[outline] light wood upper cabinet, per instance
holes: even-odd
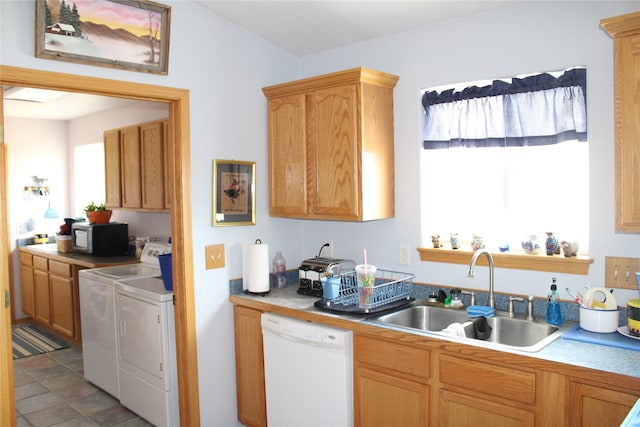
[[[281,217],[362,221],[390,218],[395,215],[394,194],[393,89],[399,77],[364,68],[350,70],[263,88],[268,104],[269,166],[269,189],[270,215]]]
[[[142,203],[141,162],[140,135],[140,130],[138,126],[130,126],[120,130],[120,151],[122,206],[124,208],[142,208]]]
[[[141,160],[142,202],[142,207],[146,209],[164,209],[165,205],[164,201],[165,177],[164,171],[165,167],[164,156],[165,156],[164,123],[160,121],[146,124],[140,126]]]
[[[117,208],[121,207],[121,180],[120,157],[120,131],[116,129],[114,130],[106,131],[103,138],[104,148],[105,174],[106,197],[105,204],[107,208]]]
[[[638,94],[640,90],[640,11],[616,17],[603,19],[600,24],[614,37],[615,109],[616,143],[616,230],[620,232],[640,232],[640,98]]]
[[[160,120],[107,131],[104,132],[106,199],[106,207],[148,211],[169,211],[170,171],[168,164],[170,160],[169,128],[167,120]]]

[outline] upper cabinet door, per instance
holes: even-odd
[[[164,199],[165,177],[164,166],[164,123],[161,121],[144,124],[140,126],[141,158],[142,208],[147,209],[164,209],[165,204]]]
[[[299,217],[307,214],[307,181],[308,167],[307,154],[308,148],[306,130],[306,98],[304,94],[296,94],[276,98],[268,100],[269,167],[269,190],[270,210],[271,216],[290,216]]]
[[[310,126],[311,154],[310,161],[314,165],[311,194],[315,214],[322,215],[352,217],[356,220],[360,212],[360,169],[358,123],[358,109],[356,93],[356,83],[313,91],[310,95],[311,100],[310,105],[311,119]]]
[[[120,129],[121,172],[122,208],[138,208],[142,207],[141,192],[142,187],[141,176],[141,162],[140,133],[138,125]]]
[[[640,93],[640,11],[612,18],[604,19],[600,23],[614,38],[615,108],[616,143],[616,229],[619,232],[640,232],[640,97],[636,94]]]
[[[119,130],[115,129],[104,132],[103,143],[104,141],[104,150],[106,197],[105,204],[107,208],[117,208],[121,207],[121,183],[120,178],[121,174],[120,165],[120,141],[119,143],[120,134]]]

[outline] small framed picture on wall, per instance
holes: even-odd
[[[213,226],[230,226],[255,225],[255,162],[246,161],[224,160],[215,159],[213,163]]]

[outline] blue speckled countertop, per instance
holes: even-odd
[[[506,351],[536,358],[635,377],[640,377],[640,341],[638,341],[638,351],[631,350],[559,338],[538,352],[526,352],[495,348],[496,351]],[[338,317],[345,321],[362,322],[380,327],[386,327],[406,332],[406,330],[382,325],[368,321],[361,316],[343,315],[330,313],[319,309],[314,306],[317,297],[306,296],[297,294],[297,284],[291,284],[281,288],[272,289],[267,295],[261,296],[257,295],[243,294],[241,284],[239,290],[232,282],[231,294],[237,297],[251,299],[287,308],[301,310],[330,317]],[[449,339],[441,335],[427,332],[415,332],[419,334],[438,339]],[[575,325],[575,321],[565,321],[561,329],[566,330]],[[471,341],[466,344],[492,348],[482,341],[477,344]],[[538,319],[544,319],[544,316],[536,315]]]

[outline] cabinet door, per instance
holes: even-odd
[[[261,323],[261,311],[235,306],[234,311],[237,396],[238,420],[248,426],[266,426],[266,406],[265,381],[263,359],[263,349]]]
[[[51,324],[54,329],[70,337],[74,338],[73,299],[73,283],[71,279],[67,278],[63,278],[51,275],[50,277],[51,303]]]
[[[122,208],[142,208],[141,192],[142,190],[141,177],[141,162],[140,135],[138,126],[131,126],[120,130],[120,148],[121,182]]]
[[[270,214],[277,216],[296,216],[308,214],[307,191],[307,176],[309,168],[307,153],[306,116],[305,94],[294,95],[275,98],[268,100],[269,163],[269,190]]]
[[[429,386],[358,366],[355,367],[355,384],[356,406],[355,411],[356,425],[365,426],[429,426],[428,418]]]
[[[471,396],[445,390],[440,390],[440,420],[439,425],[442,427],[465,427],[488,426],[515,427],[533,427],[534,423],[535,417],[533,412],[511,406],[503,405],[493,402],[484,395]],[[561,420],[558,420],[558,425],[562,424]]]
[[[171,204],[171,190],[173,183],[172,164],[173,166],[173,136],[172,129],[168,120],[163,121],[164,149],[164,206],[165,210],[170,210]]]
[[[309,163],[313,165],[309,198],[312,200],[314,214],[350,218],[357,218],[361,210],[359,194],[360,190],[361,163],[359,147],[357,93],[355,83],[317,90],[311,92],[310,109],[310,150]],[[370,162],[376,159],[361,159]]]
[[[142,208],[147,209],[164,209],[165,204],[164,199],[165,176],[164,167],[164,126],[162,121],[146,123],[140,127],[141,174],[142,190]]]
[[[640,232],[640,142],[640,119],[640,100],[637,95],[640,84],[640,33],[626,37],[618,37],[615,41],[615,69],[616,105],[616,138],[617,208],[617,231]],[[636,33],[640,32],[638,27]]]
[[[74,308],[73,279],[71,273],[71,266],[70,264],[49,260],[49,272],[51,308],[51,326],[56,330],[72,338],[75,336],[74,322]]]
[[[20,280],[21,278],[21,310],[30,317],[35,319],[35,301],[34,276],[33,267],[26,265],[21,265],[20,269],[21,273]]]
[[[121,180],[120,157],[120,134],[118,129],[104,132],[103,140],[104,144],[105,178],[105,205],[109,208],[117,208],[121,207]]]
[[[49,326],[51,325],[50,293],[49,282],[49,276],[48,272],[39,270],[34,270],[35,310],[35,319],[40,322]]]
[[[589,385],[576,382],[572,382],[570,386],[570,398],[568,407],[570,412],[570,420],[569,425],[573,426],[594,427],[616,427],[620,425],[638,399],[637,395],[593,385]]]

